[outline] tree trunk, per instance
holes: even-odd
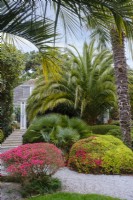
[[[124,45],[125,39],[124,34],[121,35],[121,37],[116,29],[112,29],[111,32],[111,40],[113,53],[114,61],[115,76],[116,80],[117,89],[118,101],[119,113],[120,125],[122,132],[122,137],[123,141],[127,146],[131,148],[131,135],[130,131],[131,123],[131,109],[128,91],[128,85],[127,70],[127,66],[125,52],[125,43]]]

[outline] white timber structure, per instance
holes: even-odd
[[[17,86],[14,90],[14,101],[13,99],[14,108],[19,109],[20,111],[20,119],[19,124],[20,122],[20,129],[23,130],[27,128],[27,124],[26,109],[27,100],[31,94],[33,89],[34,89],[35,81],[35,79],[29,79],[31,80],[27,81],[21,85]]]

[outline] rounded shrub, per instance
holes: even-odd
[[[1,154],[0,157],[4,163],[7,171],[8,172],[12,175],[16,177],[24,178],[25,177],[31,179],[37,178],[41,177],[45,175],[51,175],[56,172],[59,168],[64,166],[64,159],[63,159],[61,150],[58,149],[55,145],[47,143],[33,143],[35,144],[30,144],[22,145],[16,148],[10,150]]]
[[[0,128],[0,143],[2,143],[4,138],[4,134],[2,130]]]
[[[92,132],[92,133],[96,134],[100,134],[105,135],[110,131],[114,129],[120,131],[120,127],[115,125],[93,125],[95,126],[90,126],[90,128]]]
[[[125,146],[121,140],[110,135],[96,135],[92,136],[88,137],[90,138],[80,140],[73,145],[70,151],[69,157],[68,166],[75,170],[79,172],[88,173],[92,173],[96,174],[99,173],[112,174],[129,173],[133,173],[133,154],[132,150]]]

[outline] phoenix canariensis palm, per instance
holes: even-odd
[[[73,47],[77,52],[78,55],[76,55],[69,49],[69,55],[72,60],[72,65],[68,71],[68,67],[65,72],[63,71],[62,77],[59,81],[51,80],[48,84],[44,84],[44,81],[40,78],[39,82],[33,92],[31,97],[29,98],[27,107],[28,115],[30,120],[34,118],[38,113],[43,113],[50,109],[54,108],[60,104],[64,104],[69,107],[73,107],[77,111],[80,113],[81,118],[85,119],[88,122],[92,124],[96,122],[97,117],[109,108],[115,104],[115,88],[113,80],[113,68],[111,67],[112,61],[112,57],[109,51],[105,50],[100,53],[96,52],[96,48],[94,48],[94,41],[88,46],[85,42],[83,49],[83,55],[81,55],[75,47]]]
[[[128,86],[129,86],[130,103],[131,103],[131,114],[132,114],[132,117],[133,117],[133,70],[131,69],[128,70]],[[132,118],[133,119],[133,118]]]
[[[131,147],[131,135],[130,131],[131,121],[131,111],[129,95],[128,90],[127,66],[126,60],[125,49],[125,38],[129,39],[131,47],[133,43],[133,22],[132,18],[133,14],[133,2],[130,1],[130,4],[131,8],[127,9],[125,14],[125,18],[124,18],[120,16],[116,16],[114,13],[113,15],[105,9],[104,14],[99,12],[99,18],[93,17],[92,17],[91,21],[89,17],[88,22],[87,21],[89,29],[91,26],[94,30],[94,31],[91,36],[98,38],[97,36],[99,36],[99,41],[103,43],[105,46],[108,42],[110,43],[112,47],[113,57],[114,62],[115,76],[117,88],[118,103],[119,111],[119,116],[121,129],[122,131],[123,141],[127,146]],[[120,8],[124,6],[129,5],[129,1],[120,1]],[[106,14],[107,22],[108,23],[103,23],[102,19]],[[117,20],[117,24],[116,26],[116,22]]]

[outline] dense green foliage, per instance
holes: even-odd
[[[41,67],[42,61],[42,57],[40,53],[39,52],[31,51],[32,52],[25,53],[24,56],[25,63],[23,71],[21,76],[19,80],[19,84],[20,84],[26,81],[31,79],[35,79],[38,75],[39,76],[40,73],[42,73],[42,65]]]
[[[95,134],[100,134],[104,135],[108,133],[110,130],[115,130],[113,129],[117,130],[116,129],[120,130],[120,127],[115,125],[93,125],[95,126],[90,126],[91,131]]]
[[[90,130],[88,126],[85,122],[80,119],[76,118],[69,118],[68,116],[56,114],[50,114],[48,115],[36,118],[31,124],[24,135],[23,136],[23,142],[26,143],[31,143],[44,141],[46,142],[50,142],[55,144],[59,147],[66,151],[68,151],[72,145],[74,143],[80,139],[81,138],[85,138],[90,135],[91,135]]]
[[[35,179],[28,182],[25,182],[23,186],[22,187],[21,193],[23,197],[29,197],[35,195],[41,194],[45,194],[49,193],[47,194],[53,193],[60,189],[61,189],[61,183],[57,178],[53,178],[48,176],[44,176],[39,179]]]
[[[96,135],[89,137],[90,138],[80,140],[73,145],[70,151],[68,165],[73,169],[79,172],[88,173],[97,173],[114,174],[129,173],[133,173],[133,154],[132,150],[125,146],[122,141],[110,135]]]
[[[0,128],[0,142],[1,144],[4,138],[4,134],[2,130]]]
[[[39,114],[43,114],[49,110],[52,110],[63,103],[62,110],[63,106],[68,108],[70,110],[75,110],[75,114],[76,113],[88,123],[92,124],[96,122],[98,116],[102,114],[109,108],[114,106],[116,102],[115,93],[115,88],[113,76],[113,68],[111,67],[112,63],[112,57],[109,51],[105,50],[98,53],[96,47],[95,49],[93,40],[88,46],[85,42],[83,49],[83,53],[80,55],[77,49],[73,47],[77,52],[78,56],[73,53],[72,51],[68,50],[69,60],[71,60],[69,66],[65,63],[67,66],[64,66],[62,71],[60,73],[61,76],[60,79],[50,78],[48,82],[44,81],[43,77],[40,77],[34,90],[31,96],[28,100],[27,110],[29,121]]]
[[[92,131],[92,134],[96,134],[107,135],[111,135],[116,137],[120,139],[122,139],[122,133],[119,125],[119,121],[115,121],[117,122],[113,122],[113,124],[118,124],[116,125],[106,125],[108,124],[104,125],[99,125],[89,126],[91,131]],[[133,146],[133,128],[131,128],[131,132],[132,144],[132,148]]]
[[[82,195],[84,194],[68,193],[58,193],[56,194],[43,196],[35,197],[28,199],[29,200],[78,200],[76,199],[81,200],[118,200],[120,199],[116,198],[100,195],[92,194],[88,194]]]
[[[6,44],[1,46],[1,50],[0,69],[0,81],[1,85],[0,92],[0,127],[4,132],[6,135],[10,133],[8,132],[11,132],[10,122],[11,124],[11,115],[13,111],[13,88],[16,86],[19,76],[21,73],[23,62],[23,56],[21,52],[19,51],[14,47]]]

